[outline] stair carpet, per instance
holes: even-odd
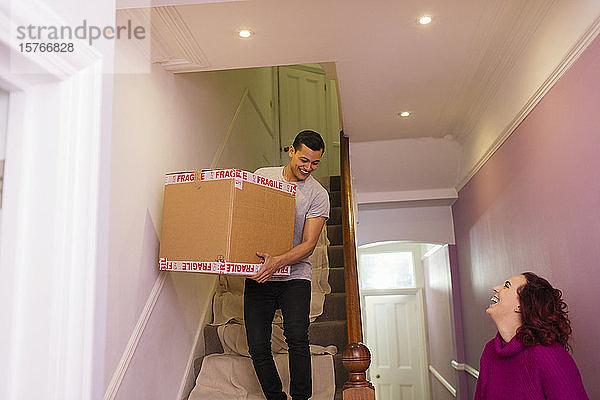
[[[339,351],[334,357],[334,363],[336,390],[335,400],[342,399],[342,391],[344,383],[348,380],[348,374],[342,363],[342,353],[348,342],[347,335],[346,306],[344,273],[343,246],[341,218],[341,189],[339,176],[329,177],[329,182],[323,182],[325,188],[330,192],[330,217],[327,223],[327,233],[330,244],[328,248],[328,255],[330,268],[328,281],[332,292],[324,297],[323,312],[309,327],[309,343],[324,346],[335,345]],[[218,337],[216,326],[206,326],[204,330],[205,348],[205,354],[223,353],[223,348]],[[200,357],[194,361],[194,373],[197,378],[204,357]]]
[[[325,346],[333,344],[337,347],[338,352],[334,357],[334,363],[336,390],[335,400],[342,399],[342,391],[344,383],[348,380],[348,373],[342,363],[342,352],[348,343],[346,313],[346,305],[343,248],[341,200],[341,182],[339,176],[329,177],[329,185],[324,184],[330,195],[330,217],[327,222],[327,233],[329,241],[328,254],[330,268],[328,281],[331,288],[331,293],[325,296],[322,315],[317,318],[309,327],[309,343]]]

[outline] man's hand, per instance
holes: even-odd
[[[275,256],[266,253],[256,252],[258,256],[264,259],[264,263],[257,274],[247,277],[261,283],[267,282],[275,272],[279,268],[286,265],[292,265],[297,262],[310,256],[315,247],[326,220],[324,217],[315,217],[313,218],[307,218],[305,222],[303,233],[302,243],[294,247],[289,251],[283,254]]]
[[[258,256],[264,259],[264,263],[261,267],[258,273],[252,276],[248,277],[260,283],[266,282],[277,270],[280,266],[277,261],[276,258],[266,253],[256,252],[257,256]]]

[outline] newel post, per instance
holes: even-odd
[[[349,380],[344,384],[343,395],[343,400],[375,400],[375,390],[373,386],[366,378],[366,373],[371,361],[371,355],[369,349],[363,343],[358,279],[356,249],[355,218],[352,197],[349,155],[349,140],[341,132],[341,172],[342,206],[342,225],[344,249],[345,281],[348,336],[349,343],[344,350],[342,356],[343,364],[349,373]]]

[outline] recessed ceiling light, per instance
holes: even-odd
[[[398,114],[402,117],[407,117],[411,114],[409,113],[411,112],[405,111]]]
[[[419,18],[418,21],[420,24],[424,25],[428,24],[432,22],[432,17],[430,16],[423,16]]]
[[[242,29],[238,31],[238,34],[241,39],[242,38],[246,39],[251,37],[255,34],[254,33],[252,30],[248,29]]]

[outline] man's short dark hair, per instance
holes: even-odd
[[[325,148],[325,144],[320,134],[314,131],[310,130],[304,130],[299,133],[295,138],[293,144],[294,149],[297,151],[302,143],[313,151],[317,151],[321,150],[324,154]]]

